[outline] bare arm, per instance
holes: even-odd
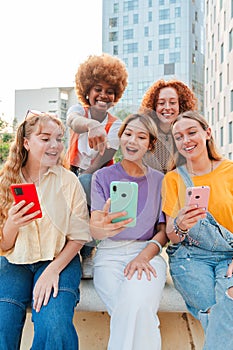
[[[43,272],[37,281],[34,288],[33,293],[33,307],[38,313],[40,310],[42,305],[47,305],[51,294],[53,289],[53,297],[56,297],[58,295],[59,275],[62,271],[71,261],[75,257],[82,247],[85,242],[77,241],[68,241],[63,249],[59,254],[47,267]]]
[[[17,238],[19,230],[19,228],[24,226],[27,225],[34,220],[34,217],[41,211],[37,211],[31,214],[26,214],[26,213],[29,209],[29,208],[33,207],[34,203],[30,203],[24,207],[25,203],[27,202],[23,201],[25,200],[21,201],[17,204],[13,204],[13,206],[9,209],[8,213],[8,217],[3,228],[0,243],[0,247],[2,251],[6,251],[12,248],[15,244],[15,242]]]
[[[176,218],[176,223],[181,230],[186,231],[192,228],[198,221],[199,220],[206,217],[206,212],[204,208],[198,208],[194,205],[190,206],[187,206],[181,209],[178,214]],[[173,243],[178,243],[184,240],[185,239],[185,235],[183,236],[176,233],[174,227],[174,221],[175,219],[167,215],[166,214],[166,219],[167,223],[166,232],[168,239]]]
[[[103,155],[106,148],[109,148],[109,144],[106,131],[104,127],[99,121],[92,119],[90,119],[80,115],[76,112],[72,112],[68,115],[67,120],[67,125],[75,132],[79,134],[83,133],[88,132],[88,137],[89,147],[99,151],[100,155]]]
[[[105,151],[103,155],[98,154],[96,158],[95,158],[93,162],[90,166],[84,173],[87,173],[92,174],[97,170],[99,169],[105,164],[111,160],[116,152],[116,150],[111,148],[109,149],[105,149]]]
[[[129,279],[131,279],[135,272],[137,271],[138,279],[141,279],[143,271],[144,271],[146,275],[148,280],[151,280],[151,273],[155,277],[157,276],[156,272],[152,265],[150,264],[150,260],[160,253],[160,251],[159,246],[152,242],[147,244],[145,248],[136,256],[136,258],[129,262],[126,267],[124,271],[125,275]],[[156,235],[151,239],[157,241],[161,244],[162,248],[168,241],[166,234],[165,227],[165,223],[162,223],[157,226],[158,233],[157,231]]]

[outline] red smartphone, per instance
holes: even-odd
[[[19,203],[20,201],[25,200],[26,202],[25,206],[31,202],[35,203],[34,204],[34,206],[28,210],[26,214],[30,214],[36,212],[34,211],[40,210],[40,213],[35,216],[34,219],[40,218],[42,217],[42,213],[36,188],[35,184],[31,183],[22,183],[20,184],[12,184],[10,187],[12,193],[15,201],[15,203]]]
[[[188,187],[186,190],[186,205],[197,205],[198,207],[208,209],[208,204],[210,191],[210,187],[208,186],[197,186],[195,187]]]

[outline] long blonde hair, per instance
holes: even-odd
[[[24,146],[24,138],[29,139],[32,133],[36,132],[40,133],[42,126],[51,121],[55,122],[61,129],[64,133],[65,129],[63,123],[58,119],[56,115],[52,114],[46,113],[37,114],[29,113],[25,119],[19,126],[14,140],[11,145],[8,157],[3,167],[0,171],[0,204],[1,202],[0,211],[0,230],[2,230],[3,225],[7,218],[9,208],[10,208],[13,202],[13,198],[9,189],[10,185],[14,183],[18,183],[22,182],[20,175],[20,171],[22,167],[26,165],[28,157],[28,152]]]

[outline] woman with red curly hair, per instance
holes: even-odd
[[[144,160],[149,166],[165,173],[168,171],[168,162],[173,150],[173,142],[170,125],[176,119],[179,114],[188,110],[197,110],[197,99],[189,87],[179,80],[173,80],[167,81],[160,79],[153,84],[146,92],[141,103],[141,109],[155,120],[158,130],[158,138],[154,152],[149,152],[145,155]]]

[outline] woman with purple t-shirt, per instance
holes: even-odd
[[[161,185],[163,177],[162,173],[145,165],[142,159],[146,152],[153,150],[157,137],[157,128],[152,119],[140,114],[132,114],[125,119],[118,133],[123,158],[121,162],[99,170],[94,174],[92,182],[92,198],[91,231],[94,238],[100,240],[94,261],[94,284],[97,291],[106,306],[111,319],[110,334],[108,349],[115,350],[157,350],[161,349],[161,338],[159,328],[159,320],[157,314],[162,293],[166,279],[166,264],[164,260],[159,254],[167,241],[165,233],[165,219],[161,210]],[[136,226],[132,227],[125,226],[133,220],[131,218],[113,224],[111,220],[125,216],[127,212],[110,213],[110,185],[111,181],[129,181],[138,183],[138,204]]]

